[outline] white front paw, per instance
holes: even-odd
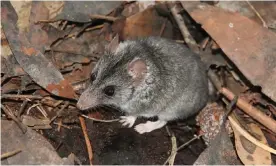
[[[135,122],[136,118],[137,117],[131,116],[121,116],[120,119],[122,119],[118,122],[121,122],[123,126],[127,126],[127,124],[129,128],[133,126]]]
[[[135,130],[139,133],[142,134],[146,132],[150,132],[149,128],[148,127],[147,123],[143,123],[135,126]]]
[[[139,133],[142,134],[147,132],[151,132],[152,131],[160,128],[164,126],[165,124],[166,126],[166,123],[168,122],[159,120],[154,122],[148,121],[145,123],[140,124],[135,126],[135,130]]]

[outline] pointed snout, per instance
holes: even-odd
[[[90,93],[88,92],[90,91],[86,91],[82,93],[77,103],[77,108],[81,110],[86,110],[94,107],[98,105],[98,103],[96,97],[94,96]]]

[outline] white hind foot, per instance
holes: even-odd
[[[121,122],[123,126],[127,126],[127,124],[130,129],[134,124],[137,118],[138,117],[132,116],[121,116],[120,119],[122,119],[118,122]]]
[[[166,125],[167,121],[163,121],[159,120],[158,121],[152,122],[153,121],[148,121],[145,123],[140,124],[135,126],[135,130],[139,133],[142,134],[148,132],[150,132],[157,129],[161,128]]]

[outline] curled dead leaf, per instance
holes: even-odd
[[[251,142],[245,137],[241,134],[239,130],[233,125],[232,126],[235,137],[235,145],[237,153],[242,162],[246,165],[271,165],[272,161],[270,152],[267,151],[257,146]],[[258,135],[259,139],[260,142],[267,145],[267,142],[265,137],[263,133],[259,127],[255,124],[249,124],[251,125],[247,125],[251,128],[251,131]]]

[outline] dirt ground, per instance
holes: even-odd
[[[86,122],[88,134],[93,147],[94,163],[96,165],[163,165],[171,153],[171,140],[165,127],[161,129],[148,133],[142,135],[138,133],[132,128],[125,128],[118,122],[107,123],[99,122],[94,122],[91,120],[87,119]],[[57,152],[63,157],[67,156],[72,152],[76,155],[83,164],[89,164],[85,143],[81,129],[78,127],[71,129],[62,128],[60,133],[55,130],[45,130],[44,135],[52,144],[53,146],[57,148]],[[179,152],[176,157],[175,164],[179,165],[188,164],[188,165],[193,164],[196,159],[205,148],[205,143],[201,140],[197,140]],[[186,142],[193,137],[193,131],[187,131],[178,127],[177,123],[173,123],[168,125],[179,139],[178,146]],[[140,122],[145,122],[145,119],[140,119],[136,124]]]

